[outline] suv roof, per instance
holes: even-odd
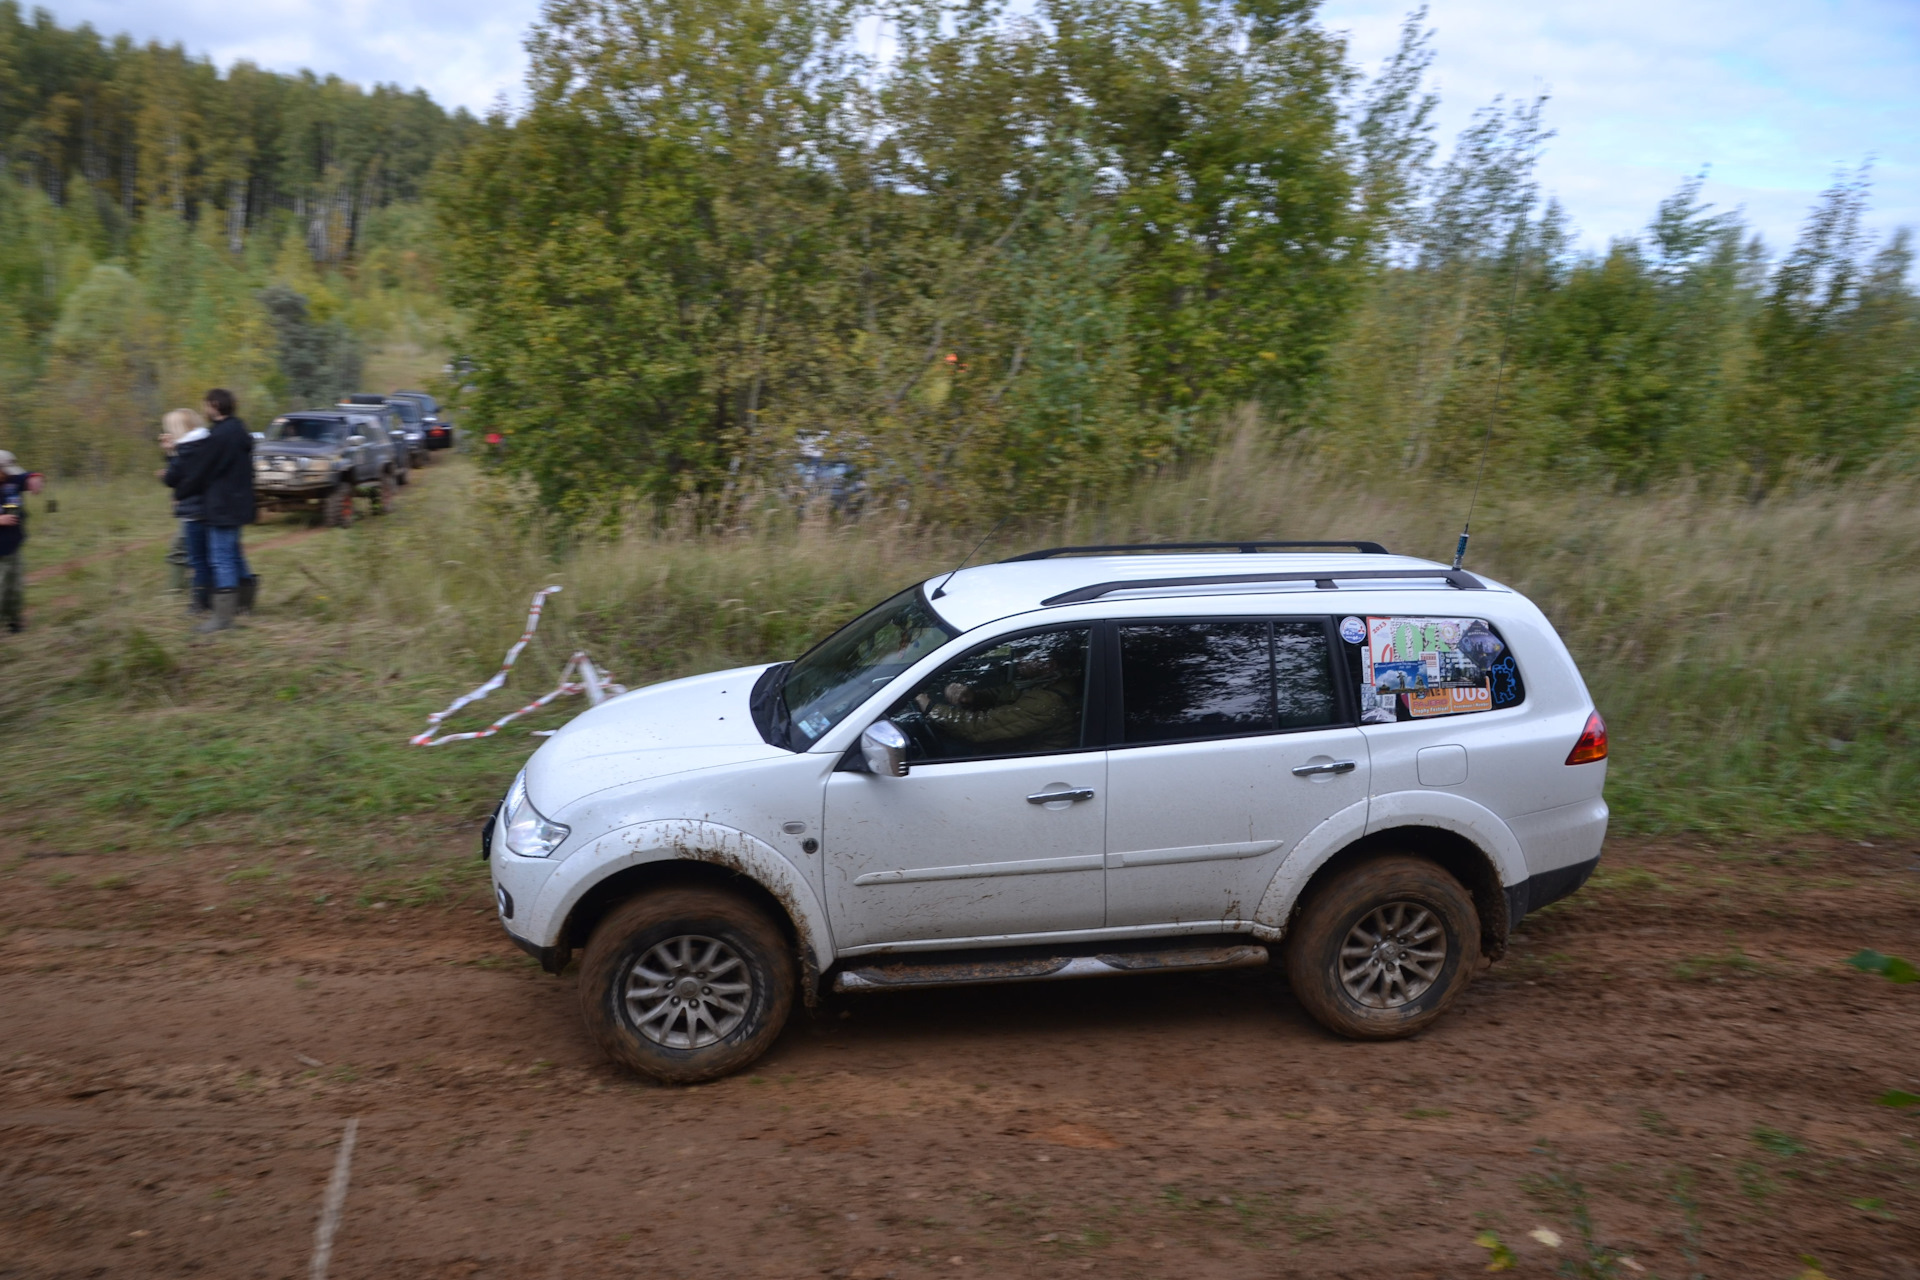
[[[1098,600],[1261,594],[1322,596],[1327,590],[1508,591],[1501,585],[1428,559],[1373,551],[1339,553],[1322,550],[1228,554],[1182,551],[1167,553],[1146,547],[1117,554],[1083,554],[1100,548],[1059,549],[1073,554],[1032,554],[929,578],[923,588],[939,613],[963,631],[1018,614]],[[1237,548],[1245,543],[1210,544]],[[1346,606],[1326,605],[1327,613]],[[1369,545],[1345,541],[1337,546]]]

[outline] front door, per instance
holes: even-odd
[[[1115,626],[1121,700],[1109,753],[1108,924],[1114,926],[1232,922],[1250,919],[1277,867],[1296,842],[1332,813],[1367,798],[1368,744],[1346,717],[1334,683],[1333,653],[1324,619],[1239,619],[1119,623]]]
[[[1088,726],[1089,628],[1069,626],[996,639],[946,664],[887,713],[908,736],[910,773],[903,778],[845,771],[830,774],[825,801],[825,863],[833,932],[838,950],[937,940],[1002,937],[1100,928],[1105,914],[1103,848],[1107,784],[1105,758]]]

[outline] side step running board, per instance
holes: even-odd
[[[1111,976],[1132,973],[1213,970],[1262,966],[1269,961],[1268,949],[1261,945],[1242,945],[1070,956],[1050,956],[968,962],[923,963],[901,962],[844,970],[834,978],[834,990],[841,992],[1058,980]]]

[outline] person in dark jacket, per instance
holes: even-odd
[[[10,632],[17,633],[24,627],[24,572],[21,549],[26,538],[25,494],[41,492],[41,475],[21,469],[11,451],[0,450],[0,619]]]
[[[206,439],[198,443],[180,465],[172,484],[176,500],[201,499],[200,523],[204,532],[213,577],[212,616],[198,628],[202,633],[230,629],[241,606],[243,586],[249,606],[257,584],[245,560],[241,544],[241,527],[253,521],[255,512],[252,435],[243,420],[235,416],[235,401],[230,391],[218,387],[206,393],[205,406],[211,425]]]
[[[204,509],[204,497],[180,498],[175,496],[173,513],[180,526],[174,549],[168,553],[168,562],[184,565],[190,575],[191,592],[189,613],[205,614],[211,611],[213,578],[202,516]],[[174,409],[163,416],[160,443],[169,460],[160,478],[171,488],[177,486],[187,457],[208,438],[209,432],[198,414],[189,409]]]

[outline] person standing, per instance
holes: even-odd
[[[213,581],[202,518],[204,497],[180,498],[175,496],[173,513],[179,523],[179,530],[173,549],[168,552],[168,563],[183,565],[190,576],[190,613],[198,615],[210,612]],[[161,474],[162,481],[170,487],[177,486],[187,456],[208,438],[208,430],[198,414],[188,409],[174,409],[163,416],[160,445],[168,457],[168,465]]]
[[[22,548],[26,537],[26,519],[25,496],[29,493],[39,493],[43,478],[20,467],[14,454],[0,449],[0,616],[10,633],[18,633],[24,628],[24,595],[25,577]]]
[[[200,518],[213,580],[212,616],[196,629],[207,634],[231,628],[242,604],[250,606],[258,584],[245,561],[241,543],[241,527],[253,521],[255,512],[252,433],[235,413],[236,407],[231,391],[217,387],[206,394],[205,408],[211,423],[206,440],[198,442],[182,463],[172,486],[177,500],[202,499]]]

